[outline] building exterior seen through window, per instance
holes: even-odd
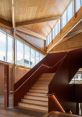
[[[75,75],[70,82],[70,84],[82,84],[82,68],[80,69],[79,69],[77,73]]]

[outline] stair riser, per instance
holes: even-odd
[[[42,98],[32,97],[24,96],[24,99],[35,100],[44,101],[48,102],[48,98]]]
[[[48,103],[40,101],[36,101],[30,100],[32,101],[28,100],[22,100],[21,102],[28,104],[39,105],[39,106],[43,106],[47,107],[48,105]]]
[[[34,96],[43,97],[47,97],[47,94],[43,94],[33,93],[27,93],[28,96]]]

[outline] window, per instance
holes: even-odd
[[[82,7],[82,0],[80,0],[81,5]]]
[[[8,42],[7,49],[8,47],[7,52],[7,62],[8,62],[12,63],[13,61],[13,37],[12,37],[9,35],[6,36],[8,37],[7,40]]]
[[[24,64],[26,67],[30,67],[31,63],[32,64],[30,60],[30,47],[26,45],[25,46],[25,51],[24,60]]]
[[[17,48],[16,52],[17,50],[17,56],[16,54],[17,58],[16,57],[17,60],[16,61],[18,65],[24,65],[23,52],[23,43],[18,40],[16,41],[17,43],[16,42],[17,46],[16,48]]]
[[[47,45],[49,45],[49,35],[47,38]]]
[[[58,20],[57,25],[57,33],[61,32],[60,31],[60,20]]]
[[[61,19],[62,21],[62,27],[64,27],[66,25],[67,21],[67,13],[66,15],[67,11],[65,11]]]
[[[55,38],[56,35],[56,33],[55,33],[55,27],[53,28],[53,38]],[[56,26],[56,25],[55,25]]]
[[[40,60],[40,55],[37,51],[36,54],[36,65]]]
[[[6,33],[0,30],[0,60],[5,61],[6,61]]]
[[[51,33],[50,31],[49,38],[49,44],[52,40],[52,38]]]
[[[32,68],[35,64],[35,49],[34,51],[31,47],[31,66]]]
[[[41,61],[44,57],[44,55],[40,54],[40,59]]]
[[[76,0],[76,10],[77,12],[80,8],[82,0],[80,1],[81,0]]]
[[[53,27],[52,34],[52,36],[53,40],[55,36],[54,33],[55,31]]]
[[[67,21],[68,21],[72,18],[74,13],[74,9],[73,4],[74,6],[73,2],[73,0],[68,7],[67,10]]]

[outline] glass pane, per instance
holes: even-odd
[[[76,0],[76,11],[78,11],[81,5],[80,0]]]
[[[82,7],[82,0],[80,0],[81,4]]]
[[[74,6],[73,8],[73,3],[72,1],[68,7],[67,12],[67,19],[68,21],[73,17],[73,13],[74,9],[73,11]]]
[[[50,42],[49,40],[50,40],[49,35],[48,34],[47,41],[48,46]]]
[[[49,37],[49,44],[52,40],[51,33],[51,31],[49,35],[50,39]]]
[[[40,60],[40,56],[39,52],[36,52],[36,65]]]
[[[62,17],[62,27],[64,27],[66,25],[67,21],[66,11],[65,11]]]
[[[17,40],[17,64],[20,65],[24,65],[23,52],[23,43],[21,43],[21,42]]]
[[[53,29],[53,38],[55,38],[56,34],[55,27]],[[55,26],[56,26],[56,25],[55,24]]]
[[[44,55],[40,54],[40,59],[41,61],[44,57]]]
[[[34,51],[31,47],[31,66],[32,68],[35,64],[35,49]]]
[[[30,67],[31,62],[30,59],[30,47],[26,45],[25,46],[25,52],[24,61],[24,65],[28,67]]]
[[[59,34],[60,30],[60,19],[57,23],[57,31]]]
[[[12,37],[8,35],[8,45],[7,58],[7,62],[11,62],[12,64],[13,60],[13,38]]]
[[[0,30],[0,60],[5,61],[6,59],[6,33]]]

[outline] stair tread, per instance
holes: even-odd
[[[46,98],[47,94],[37,93],[39,92],[36,93],[28,92],[27,95],[34,96],[41,96],[39,97],[43,96],[41,97],[45,96]]]
[[[33,89],[38,90],[36,89],[41,90],[48,90],[48,87],[43,87],[42,87],[35,86],[30,89]]]
[[[48,102],[40,101],[35,100],[31,100],[27,99],[29,100],[25,99],[22,99],[21,102],[29,104],[38,105],[44,106],[48,106]]]
[[[19,103],[18,106],[20,108],[31,110],[34,110],[44,112],[48,112],[48,108],[47,107],[39,106],[31,104],[29,104]]]
[[[24,99],[35,100],[39,100],[40,102],[40,100],[44,101],[48,101],[48,97],[43,97],[33,96],[29,96],[26,95],[25,94]]]
[[[47,94],[48,92],[48,90],[36,90],[30,89],[29,92],[34,92],[45,93]]]

